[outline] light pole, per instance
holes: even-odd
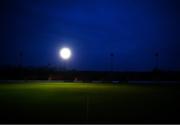
[[[64,66],[63,67],[65,72],[66,68],[66,61],[70,59],[72,55],[71,50],[70,48],[64,47],[65,48],[61,48],[59,52],[60,57],[63,59],[63,64]]]
[[[23,52],[21,50],[19,53],[19,68],[22,68],[23,54]]]
[[[114,59],[114,53],[110,53],[110,69],[112,73],[113,71],[113,65],[114,61],[113,63]]]
[[[155,66],[155,70],[159,70],[159,53],[157,53],[159,52],[155,53],[155,58],[156,62]]]

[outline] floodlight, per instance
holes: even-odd
[[[71,50],[68,48],[64,48],[60,49],[60,52],[59,53],[61,58],[65,60],[68,60],[71,56]]]

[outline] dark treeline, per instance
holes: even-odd
[[[74,81],[72,80],[83,81],[88,82],[96,80],[105,81],[120,81],[139,80],[158,80],[163,81],[161,80],[169,81],[167,80],[176,81],[180,81],[180,72],[174,71],[162,71],[156,70],[149,72],[114,72],[106,71],[102,72],[98,71],[82,71],[70,70],[66,71],[59,69],[51,67],[12,67],[14,66],[10,67],[1,67],[0,70],[0,79],[3,80],[65,80]]]

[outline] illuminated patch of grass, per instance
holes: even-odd
[[[141,119],[145,117],[151,117],[161,115],[165,117],[169,113],[173,113],[177,110],[178,104],[176,99],[179,95],[179,87],[171,87],[143,85],[114,84],[77,83],[61,83],[47,82],[45,83],[41,82],[37,83],[25,83],[3,84],[0,85],[0,108],[1,112],[5,114],[7,113],[9,118],[13,119],[15,117],[17,121],[21,118],[25,119],[29,121],[56,121],[60,122],[63,121],[87,121],[86,116],[87,100],[88,98],[89,115],[88,113],[89,120],[100,121],[104,119],[108,121],[130,118],[131,120],[136,119]]]

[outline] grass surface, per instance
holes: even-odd
[[[35,82],[37,83],[24,83],[0,84],[0,122],[3,123],[180,123],[179,116],[179,105],[180,89],[179,85],[139,85],[117,84],[108,84],[80,83],[59,83],[51,82],[41,83]]]

